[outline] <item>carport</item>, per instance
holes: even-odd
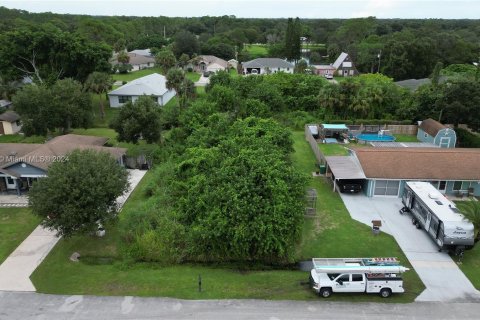
[[[362,168],[355,157],[351,156],[325,156],[327,167],[326,169],[327,177],[330,172],[331,173],[334,187],[333,186],[333,191],[336,191],[336,180],[365,180],[366,178]]]

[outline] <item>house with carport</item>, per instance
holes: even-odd
[[[422,181],[429,182],[437,188],[442,194],[460,197],[467,195],[472,196],[480,196],[480,149],[476,148],[396,148],[362,148],[358,147],[351,149],[352,160],[359,164],[365,176],[363,192],[369,197],[385,196],[400,197],[403,193],[406,181]]]

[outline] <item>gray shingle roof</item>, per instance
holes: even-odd
[[[295,66],[294,65],[286,61],[279,58],[258,58],[253,60],[245,62],[242,64],[244,68],[292,68]]]
[[[15,112],[11,111],[7,111],[1,114],[0,115],[0,121],[6,121],[11,123],[16,121],[20,119],[20,116]]]

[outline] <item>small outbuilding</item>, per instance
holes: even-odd
[[[431,143],[440,147],[441,148],[455,148],[457,138],[454,130],[446,126],[435,120],[429,118],[423,121],[419,125],[417,135],[418,140],[424,142]]]
[[[16,134],[17,133],[21,130],[21,127],[20,116],[16,113],[12,111],[7,111],[1,114],[0,115],[0,135]]]
[[[344,124],[322,124],[321,127],[321,134],[322,138],[334,138],[343,140],[344,139],[343,134],[348,134],[349,128]]]

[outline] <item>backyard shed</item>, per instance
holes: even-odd
[[[435,120],[431,119],[426,119],[419,124],[418,130],[417,137],[419,141],[431,143],[436,145],[442,148],[455,148],[456,140],[456,134],[454,130],[446,126]]]

